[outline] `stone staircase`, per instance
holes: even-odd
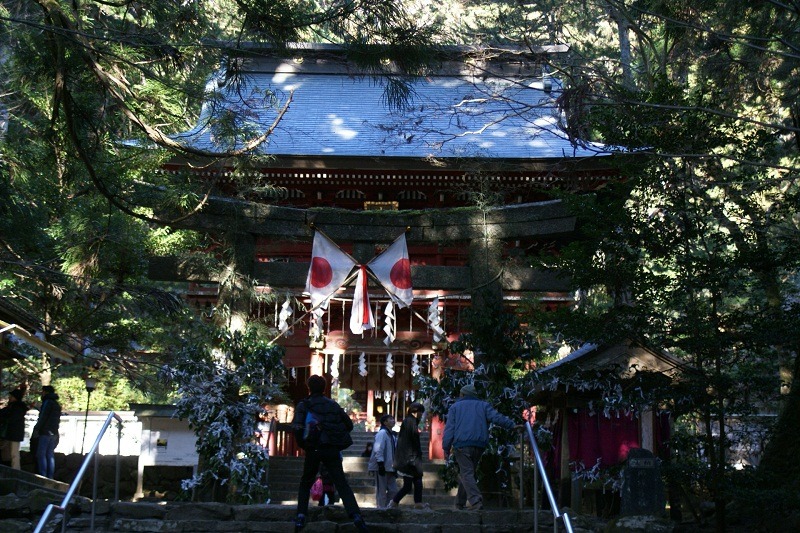
[[[359,457],[364,450],[367,443],[373,443],[376,432],[354,431],[350,433],[354,444],[342,452],[344,457]],[[428,450],[429,444],[429,432],[421,432],[420,435],[421,446],[423,451]]]
[[[367,442],[373,442],[375,432],[351,432],[354,444],[342,452],[343,458],[343,468],[360,507],[375,508],[375,492],[374,477],[367,470],[368,458],[360,457]],[[269,469],[270,504],[296,505],[298,488],[304,459],[296,457],[271,457]],[[423,480],[423,502],[427,502],[433,507],[453,507],[456,489],[446,490],[438,472],[443,465],[443,461],[425,462]],[[421,433],[421,443],[423,450],[428,450],[429,437],[427,433]],[[401,501],[401,505],[413,505],[413,497],[409,495]],[[403,481],[398,480],[400,486]]]
[[[280,533],[293,531],[297,482],[292,480],[285,504],[231,505],[221,503],[157,502],[116,502],[98,499],[94,504],[95,516],[92,520],[92,501],[76,495],[68,512],[68,517],[64,530],[68,532],[123,533],[127,532],[150,533],[243,533],[247,532]],[[534,531],[534,511],[511,508],[462,511],[453,509],[453,494],[438,495],[432,471],[426,470],[425,482],[428,486],[423,500],[431,504],[433,510],[416,510],[410,505],[411,498],[397,509],[379,510],[374,508],[373,486],[361,483],[362,475],[356,468],[366,469],[366,458],[346,457],[345,462],[366,522],[373,533],[427,532],[434,533],[510,533]],[[0,472],[0,533],[32,533],[48,504],[60,504],[66,490],[65,484],[28,473],[8,470]],[[305,533],[348,533],[356,531],[340,503],[329,507],[310,506]],[[282,476],[288,476],[290,470],[297,472],[302,460],[297,458],[274,458],[272,477],[277,486]],[[604,522],[579,516],[572,519],[576,533],[603,532]],[[553,531],[552,515],[548,510],[539,513],[539,531]],[[50,533],[61,531],[63,516],[57,513],[43,531]],[[432,470],[439,465],[429,464]]]
[[[38,475],[22,470],[13,469],[4,465],[0,465],[0,495],[10,494],[25,495],[32,491],[41,491],[59,496],[62,500],[68,490],[69,485],[65,483]]]
[[[272,457],[270,461],[269,473],[270,503],[288,505],[295,505],[297,501],[297,491],[302,470],[303,458],[290,457]],[[359,504],[363,508],[375,508],[374,480],[373,475],[367,472],[367,458],[345,456],[343,460],[343,466],[350,485]],[[423,501],[437,508],[450,508],[454,506],[455,489],[446,490],[438,473],[443,461],[425,463],[423,479]],[[410,495],[401,501],[401,505],[413,506],[413,497]],[[316,501],[311,503],[316,506]]]
[[[348,457],[360,457],[365,448],[366,444],[374,442],[375,432],[358,431],[354,431],[350,433],[354,444],[342,452],[343,456]]]
[[[266,504],[258,505],[231,505],[219,503],[134,502],[121,502],[113,503],[103,500],[95,503],[94,533],[128,532],[149,533],[175,532],[186,533],[240,533],[249,532],[272,533],[287,533],[293,531],[294,508],[287,506]],[[474,511],[441,510],[425,511],[400,508],[389,510],[363,509],[363,515],[371,533],[406,533],[413,532],[436,533],[522,533],[534,532],[534,514],[532,510],[505,509]],[[0,496],[0,530],[4,533],[30,533],[35,528],[40,512],[34,512],[13,495]],[[305,533],[350,533],[356,530],[341,506],[310,508]],[[65,530],[72,533],[92,532],[91,504],[86,498],[79,498],[70,514]],[[590,533],[603,531],[601,523],[577,517],[572,521],[575,533]],[[539,515],[539,532],[553,531],[552,515],[542,510]],[[49,533],[61,531],[61,518],[60,514],[43,529]]]

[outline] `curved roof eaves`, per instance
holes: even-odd
[[[196,127],[172,137],[199,150],[218,152],[240,148],[250,139],[262,134],[272,125],[279,111],[291,95],[289,108],[265,143],[257,148],[260,153],[279,156],[330,156],[371,157],[532,159],[575,158],[610,155],[612,151],[597,143],[575,143],[562,131],[562,115],[554,102],[561,92],[560,84],[553,79],[550,90],[544,90],[541,80],[439,76],[410,80],[411,95],[402,109],[391,109],[386,100],[385,85],[372,78],[341,73],[312,73],[275,68],[274,72],[251,72],[234,84],[209,83],[211,98],[204,106]]]

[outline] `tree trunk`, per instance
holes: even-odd
[[[800,463],[797,459],[800,455],[800,357],[795,355],[790,389],[784,400],[776,425],[766,446],[759,467],[759,471],[765,484],[769,487],[791,490],[800,490]]]
[[[632,90],[635,88],[631,65],[632,61],[632,56],[630,36],[630,23],[626,16],[615,5],[607,4],[607,11],[610,17],[617,25],[617,31],[620,49],[620,63],[622,71],[623,86],[627,89]]]
[[[226,237],[232,251],[232,257],[224,272],[220,276],[220,283],[219,304],[228,310],[227,316],[222,316],[226,321],[225,326],[231,331],[243,330],[250,318],[250,298],[248,282],[252,277],[255,258],[255,237],[248,233],[234,233]]]
[[[472,240],[469,245],[469,263],[471,274],[471,288],[470,292],[471,306],[475,309],[501,309],[503,302],[501,281],[502,273],[502,256],[503,242],[489,234],[489,230],[487,226],[487,234],[484,238]],[[476,349],[473,362],[476,367],[481,364],[484,354]],[[484,350],[489,347],[480,347]]]
[[[794,354],[788,393],[784,396],[776,424],[766,445],[758,469],[766,486],[770,488],[796,490],[800,489],[800,464],[797,460],[800,455],[800,354],[800,347],[794,346],[793,350],[790,344],[777,347]],[[774,272],[764,273],[763,283],[769,296],[770,309],[778,313],[783,313],[783,299],[780,288],[779,275]]]

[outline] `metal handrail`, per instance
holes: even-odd
[[[539,499],[538,495],[539,491],[539,479],[540,475],[554,518],[553,523],[554,533],[557,533],[559,519],[562,520],[565,528],[568,533],[573,533],[572,525],[568,514],[559,510],[545,470],[544,464],[530,422],[526,422],[524,428],[531,446],[535,462],[534,475],[534,492],[533,496],[534,506],[534,532],[538,532]],[[522,493],[520,499],[522,502]]]
[[[115,484],[115,501],[119,500],[120,459],[122,426],[123,422],[120,416],[112,411],[107,417],[93,445],[86,455],[80,468],[60,505],[48,504],[33,533],[40,533],[47,523],[54,509],[64,513],[62,520],[62,533],[66,531],[67,516],[66,511],[68,505],[78,488],[93,456],[95,460],[93,487],[92,506],[90,530],[94,532],[95,518],[95,504],[97,497],[97,485],[99,465],[99,461],[97,452],[102,438],[110,425],[112,419],[116,419],[118,426]]]

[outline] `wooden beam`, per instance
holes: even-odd
[[[356,211],[332,208],[306,209],[269,205],[228,198],[213,197],[202,212],[176,223],[176,227],[201,231],[226,232],[233,231],[268,237],[279,237],[284,240],[310,240],[313,234],[312,223],[335,240],[348,240],[354,242],[390,242],[409,227],[406,237],[409,244],[469,241],[491,233],[495,238],[508,240],[539,236],[554,237],[571,233],[575,228],[575,220],[560,201],[552,201],[511,205],[481,210],[477,208],[466,208],[417,211]],[[173,218],[170,213],[158,213],[165,219]]]
[[[564,291],[572,289],[568,280],[552,272],[522,267],[507,267],[501,279],[502,289],[509,291],[532,292]],[[469,267],[445,266],[411,266],[413,288],[420,290],[436,290],[455,291],[469,289],[471,275]],[[257,284],[277,288],[304,288],[310,262],[298,262],[284,263],[255,263],[253,274]],[[150,261],[148,277],[153,280],[168,281],[215,282],[214,276],[206,272],[199,271],[183,263],[176,257],[159,257]]]
[[[74,363],[75,356],[55,346],[20,327],[18,324],[8,323],[0,319],[0,332],[12,334],[21,339],[28,344],[34,347],[56,359],[69,363]]]
[[[302,209],[261,204],[234,199],[214,197],[203,212],[181,222],[180,226],[187,229],[227,233],[236,232],[251,236],[260,236],[286,242],[299,241],[310,242],[313,236],[312,224],[338,242],[352,241],[356,247],[391,242],[404,231],[410,246],[435,244],[481,242],[488,234],[496,242],[535,237],[554,238],[570,234],[575,228],[575,219],[560,201],[552,201],[511,205],[482,210],[475,208],[416,211],[357,211],[338,209]],[[506,266],[499,281],[502,291],[562,291],[570,289],[568,281],[553,273],[520,266]],[[415,289],[468,290],[471,286],[472,271],[471,267],[413,266],[412,281]],[[284,263],[255,263],[252,274],[259,284],[280,288],[304,287],[309,264],[300,262]],[[215,281],[213,274],[194,264],[169,257],[151,259],[148,276],[153,280],[209,282]]]

